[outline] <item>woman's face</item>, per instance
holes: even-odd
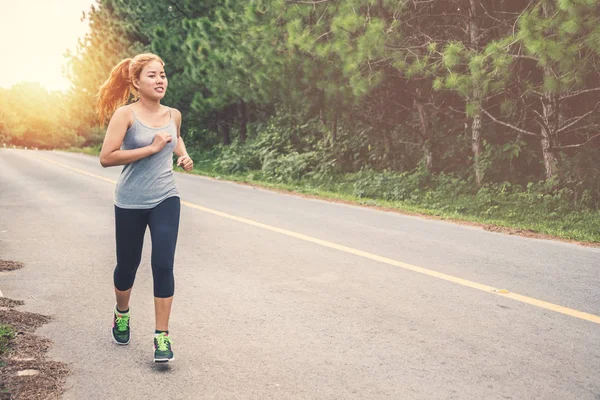
[[[154,100],[160,100],[165,96],[168,84],[168,81],[162,63],[157,60],[152,60],[145,65],[142,70],[136,86],[141,97],[142,97]]]

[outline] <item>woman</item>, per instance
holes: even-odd
[[[149,226],[152,242],[152,265],[156,327],[154,338],[154,362],[167,362],[174,359],[168,327],[174,290],[173,266],[180,216],[180,201],[173,174],[173,152],[178,156],[177,165],[188,171],[192,170],[193,162],[187,153],[184,143],[180,135],[181,114],[178,110],[161,105],[161,100],[165,95],[168,84],[162,59],[155,54],[140,54],[131,59],[125,59],[112,69],[110,76],[100,88],[97,107],[100,119],[103,123],[110,117],[106,134],[100,155],[100,162],[103,167],[124,165],[115,190],[115,215],[117,263],[114,272],[116,303],[113,313],[112,335],[115,342],[122,345],[128,344],[131,336],[129,323],[130,319],[129,300],[137,269],[140,263],[145,230]],[[125,106],[131,95],[136,101]]]

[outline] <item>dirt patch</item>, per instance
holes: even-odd
[[[11,271],[22,268],[25,265],[21,262],[16,261],[0,260],[0,261],[0,271]]]
[[[0,297],[0,309],[5,308],[12,308],[16,306],[23,305],[24,303],[23,301],[19,300],[15,300],[4,297]]]
[[[6,324],[10,325],[18,332],[26,332],[31,333],[44,324],[49,322],[51,318],[43,315],[18,311],[13,308],[7,308],[9,309],[0,310],[0,322]]]
[[[5,324],[11,326],[15,336],[10,342],[8,351],[0,355],[0,400],[8,400],[29,399],[33,400],[50,399],[59,399],[64,391],[65,380],[69,372],[66,364],[46,359],[46,353],[51,345],[51,341],[39,337],[33,334],[34,330],[52,319],[43,315],[15,310],[15,306],[23,304],[23,302],[4,298],[0,298],[0,325]]]
[[[0,385],[0,400],[17,400],[21,399],[26,400],[59,399],[64,390],[63,388],[65,377],[68,373],[67,367],[62,363],[51,361],[44,361],[37,360],[33,361],[9,361],[8,365],[2,368],[0,375],[2,382]],[[33,375],[18,376],[17,373],[26,370],[30,370],[37,371],[37,374]]]

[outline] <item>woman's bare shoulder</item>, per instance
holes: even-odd
[[[126,122],[128,127],[132,125],[134,121],[134,115],[130,105],[125,105],[117,108],[114,113],[111,119],[115,119],[122,123]]]

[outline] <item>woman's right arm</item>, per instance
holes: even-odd
[[[149,156],[160,151],[171,138],[169,134],[163,132],[157,133],[151,145],[131,150],[121,150],[120,148],[128,128],[131,113],[124,106],[116,110],[109,123],[100,154],[100,163],[103,167],[107,167],[125,165]]]

